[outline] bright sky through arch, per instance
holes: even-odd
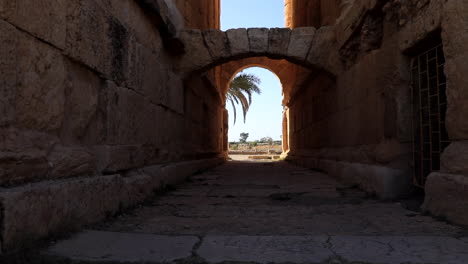
[[[271,71],[261,68],[248,68],[243,72],[252,73],[260,77],[262,82],[260,86],[262,93],[261,95],[254,95],[252,105],[247,115],[247,119],[245,124],[243,123],[242,110],[239,106],[237,110],[238,119],[234,126],[232,108],[229,103],[227,107],[229,114],[229,141],[238,141],[241,132],[246,132],[250,134],[248,140],[254,140],[269,136],[278,141],[282,133],[282,87],[278,78]],[[225,30],[233,28],[241,28],[264,27],[269,28],[284,27],[284,0],[221,0],[221,29]]]

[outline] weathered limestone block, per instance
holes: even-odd
[[[232,56],[235,57],[239,55],[247,54],[248,53],[250,49],[249,44],[249,39],[246,28],[241,28],[239,29],[231,29],[226,31],[226,35],[227,35],[229,41],[230,51]]]
[[[398,140],[394,139],[386,139],[377,145],[375,149],[375,160],[380,163],[385,164],[387,164],[395,160],[404,155],[406,155],[411,152],[411,149],[404,145],[399,142]]]
[[[164,187],[163,175],[159,171],[159,173],[153,175],[145,174],[138,174],[123,178],[123,187],[121,192],[122,198],[122,203],[123,207],[130,207],[135,205],[144,201],[149,197],[154,194],[155,191]]]
[[[468,59],[468,52],[466,48],[468,41],[468,18],[466,14],[468,11],[468,1],[456,1],[450,0],[444,6],[444,12],[442,28],[442,35],[446,60],[445,71],[447,78],[447,94],[448,104],[447,119],[446,123],[450,138],[454,140],[464,140],[468,139],[468,107],[467,103],[468,99],[468,80],[465,73],[468,71],[468,65],[466,62]]]
[[[142,144],[150,140],[151,133],[155,131],[153,120],[155,119],[154,105],[142,95],[132,90],[126,88],[118,87],[115,83],[108,81],[105,86],[100,95],[101,99],[99,112],[103,114],[103,122],[105,125],[105,144],[118,145],[127,145]]]
[[[441,12],[440,11],[442,7],[441,5],[441,1],[430,1],[429,6],[421,12],[417,17],[413,18],[403,27],[399,33],[399,41],[400,50],[406,51],[412,48],[418,44],[418,42],[422,41],[432,33],[440,28],[442,20]]]
[[[65,1],[57,0],[40,0],[36,1],[22,0],[7,0],[0,3],[0,13],[0,17],[2,17],[14,25],[30,33],[35,36],[48,42],[61,49],[65,48],[66,24],[66,14],[67,4]]]
[[[329,72],[335,74],[341,70],[341,65],[336,47],[335,48],[336,43],[334,27],[320,27],[316,32],[313,39],[306,62],[312,66]]]
[[[375,8],[378,2],[377,0],[362,0],[358,1],[353,1],[344,11],[342,15],[338,18],[337,23],[337,27],[336,36],[339,47],[343,46],[349,39],[357,28],[357,25],[360,25],[362,20],[367,13],[367,11]]]
[[[410,172],[404,170],[389,168],[390,167],[372,165],[360,163],[341,162],[333,160],[318,159],[310,158],[312,159],[296,157],[290,161],[303,165],[301,166],[309,166],[312,168],[318,168],[323,170],[333,177],[337,177],[350,184],[357,184],[361,188],[368,192],[376,195],[383,200],[393,200],[405,197],[411,193],[412,184]]]
[[[283,57],[287,55],[288,53],[288,49],[290,38],[291,33],[291,29],[287,28],[271,28],[269,31],[269,37],[268,52],[270,56],[274,56]]]
[[[68,3],[66,45],[65,52],[72,58],[81,62],[109,78],[112,74],[113,61],[112,58],[111,30],[110,19],[104,10],[100,8],[96,2],[91,0],[73,0]],[[114,49],[120,49],[117,42]],[[119,53],[123,54],[124,50]]]
[[[230,56],[229,41],[227,36],[225,32],[218,30],[206,30],[201,34],[203,34],[205,41],[206,46],[207,46],[211,56],[215,61],[223,58],[227,58]]]
[[[204,39],[201,30],[185,30],[180,33],[180,38],[185,45],[186,49],[182,62],[180,66],[182,72],[189,72],[193,71],[200,70],[209,65],[213,62],[213,60],[207,47],[206,47]]]
[[[93,117],[96,115],[97,109],[99,90],[101,89],[102,85],[101,79],[94,73],[72,61],[67,61],[66,65],[68,77],[67,79],[66,98],[66,117],[64,121],[64,129],[66,137],[81,138],[85,135],[87,129]]]
[[[130,75],[129,80],[130,82],[128,86],[132,88],[140,94],[145,96],[150,101],[155,104],[167,105],[169,85],[168,82],[170,69],[162,62],[162,59],[155,54],[149,49],[141,45],[136,44],[135,55],[136,58],[132,60],[130,68]]]
[[[47,179],[54,179],[65,178],[90,174],[93,174],[95,170],[95,158],[91,152],[81,147],[68,147],[57,145],[51,152],[48,156],[48,161],[50,168]]]
[[[0,154],[0,185],[5,186],[12,186],[22,184],[28,182],[36,182],[51,179],[56,179],[94,173],[95,169],[95,159],[92,153],[85,149],[80,147],[72,146],[68,147],[61,145],[58,138],[48,134],[27,130],[20,130],[11,128],[0,130],[3,142]]]
[[[184,87],[181,78],[173,72],[169,72],[168,75],[168,87],[167,85],[168,95],[167,106],[172,110],[178,113],[183,114],[184,112]]]
[[[425,187],[425,200],[422,208],[434,215],[447,218],[449,221],[463,225],[468,225],[468,178],[463,175],[436,173],[431,173],[427,179]]]
[[[444,151],[442,154],[441,159],[442,171],[458,174],[468,174],[468,141],[455,141],[450,144]]]
[[[46,178],[49,170],[49,165],[46,157],[47,153],[45,151],[37,150],[30,150],[30,151],[18,153],[12,152],[0,152],[0,186],[10,186],[20,184],[27,182],[40,180]]]
[[[468,71],[468,65],[466,62],[468,59],[468,52],[459,54],[457,58],[449,59],[446,62],[445,67],[445,71],[447,78],[447,89],[446,91],[448,104],[448,108],[446,118],[446,123],[447,129],[450,139],[455,140],[463,140],[468,139],[468,104],[466,103],[468,100],[468,90],[465,88],[468,87],[468,80],[465,73]]]
[[[0,95],[0,126],[11,125],[14,120],[15,113],[16,82],[17,84],[16,65],[17,54],[16,50],[18,37],[18,31],[12,26],[4,21],[0,21],[0,43]]]
[[[61,126],[64,118],[65,98],[65,87],[66,73],[63,57],[58,50],[31,37],[26,35],[22,35],[18,41],[17,54],[17,63],[16,67],[17,71],[16,104],[16,117],[18,125],[23,128],[45,131],[57,131]]]
[[[249,41],[250,53],[258,54],[259,55],[264,54],[268,51],[269,33],[269,29],[265,28],[249,28],[247,30]]]
[[[145,159],[144,152],[141,145],[120,145],[115,146],[98,146],[94,148],[97,158],[97,165],[98,171],[107,174],[141,167],[144,165]]]
[[[149,167],[127,173],[123,176],[118,174],[106,176],[77,178],[33,184],[15,188],[5,189],[0,189],[0,206],[2,210],[1,226],[2,248],[4,252],[20,249],[40,239],[45,238],[54,234],[73,231],[85,225],[95,223],[112,215],[120,210],[136,204],[153,195],[154,191],[166,184],[175,184],[196,172],[221,164],[224,160],[215,158],[179,163],[175,163],[164,166]]]
[[[3,249],[6,251],[23,247],[27,243],[48,236],[57,231],[71,231],[85,224],[92,223],[105,218],[108,214],[118,211],[121,200],[121,192],[122,180],[119,175],[102,177],[78,179],[51,183],[44,183],[4,190],[0,191],[0,201],[3,213],[2,234]]]
[[[299,62],[304,62],[306,59],[312,43],[316,30],[315,28],[311,27],[304,27],[302,28],[294,28],[291,32],[290,42],[288,48],[287,54],[289,58],[296,60]]]
[[[164,24],[164,29],[168,35],[173,36],[178,36],[178,34],[184,27],[184,19],[181,14],[174,1],[168,0],[140,0],[145,6],[150,8],[150,10],[154,12],[160,16]]]
[[[468,42],[468,18],[466,14],[468,13],[468,1],[464,0],[449,0],[443,5],[442,20],[442,36],[444,44],[444,50],[445,54],[448,59],[456,58],[463,54],[466,55],[468,52],[466,49],[466,46]]]

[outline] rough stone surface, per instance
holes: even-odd
[[[98,262],[99,261],[138,262],[165,263],[180,259],[189,258],[192,254],[192,249],[199,240],[196,236],[163,236],[147,234],[114,233],[110,232],[87,231],[77,235],[69,240],[58,244],[46,251],[45,254],[60,257],[66,257],[73,260]]]
[[[97,164],[98,170],[102,172],[109,173],[113,173],[124,170],[132,169],[140,167],[144,165],[144,158],[145,158],[142,147],[141,145],[122,145],[118,146],[104,146],[96,147],[95,150],[98,159]]]
[[[426,215],[401,207],[410,202],[386,203],[367,198],[365,193],[355,188],[337,181],[325,174],[280,162],[276,163],[231,162],[213,170],[193,176],[190,181],[165,196],[153,199],[144,206],[110,221],[95,226],[92,231],[85,231],[70,239],[55,244],[47,251],[49,255],[79,260],[100,261],[144,261],[160,263],[165,261],[153,261],[162,251],[180,258],[172,262],[167,256],[167,262],[174,263],[199,261],[205,263],[371,263],[387,264],[414,263],[464,263],[468,253],[468,242],[465,229],[437,221]],[[181,248],[173,246],[175,240],[186,246]],[[136,240],[148,242],[142,246]],[[158,166],[147,171],[161,170]]]
[[[121,197],[120,188],[123,180],[117,175],[87,179],[82,179],[59,182],[52,184],[45,183],[41,184],[0,191],[0,199],[3,210],[3,230],[2,238],[4,251],[20,248],[39,238],[48,236],[58,231],[72,230],[84,224],[91,223],[103,219],[109,214],[118,210]]]
[[[207,31],[203,31],[203,36],[207,47],[213,60],[218,60],[222,58],[228,58],[230,55],[229,45],[229,41],[227,36],[226,33],[218,30],[205,30]]]
[[[81,62],[102,74],[109,76],[111,75],[112,52],[112,48],[110,36],[110,21],[108,16],[106,16],[104,10],[94,1],[71,1],[67,8],[66,53],[74,59]]]
[[[467,225],[468,221],[468,212],[466,209],[468,205],[467,193],[466,191],[468,187],[468,178],[463,175],[436,173],[431,173],[427,179],[425,187],[425,192],[426,194],[423,208],[431,213],[431,214],[442,217],[456,223]]]
[[[230,50],[233,57],[235,57],[239,55],[248,53],[250,49],[249,44],[249,39],[247,34],[247,30],[245,28],[241,28],[239,29],[231,29],[226,31],[226,34],[228,38],[229,42]]]
[[[441,159],[442,170],[452,173],[459,174],[468,174],[468,141],[457,141],[451,143],[444,151],[442,154]]]
[[[66,99],[65,102],[65,110],[68,114],[68,118],[64,119],[64,126],[67,134],[74,138],[83,138],[93,118],[96,114],[98,106],[98,97],[102,84],[100,79],[94,74],[88,70],[69,61],[66,63],[67,69],[67,86],[65,92]]]
[[[49,179],[66,178],[75,176],[79,176],[88,174],[93,174],[95,170],[95,158],[91,152],[83,148],[77,147],[72,147],[56,146],[51,152],[48,157],[48,162],[50,169],[48,177]]]
[[[180,38],[185,44],[186,48],[189,52],[185,54],[183,63],[181,66],[183,71],[187,69],[201,69],[205,67],[213,62],[213,60],[207,47],[206,47],[202,32],[199,30],[185,30],[180,34]]]
[[[0,126],[10,125],[13,121],[15,116],[15,106],[16,84],[17,80],[16,71],[16,50],[18,38],[18,34],[15,28],[9,24],[3,21],[0,21],[0,34],[3,36],[0,41],[0,56],[2,59],[0,62],[0,74],[3,78],[0,78]]]
[[[268,51],[269,37],[269,30],[266,28],[249,28],[247,31],[249,42],[250,52],[253,53],[265,53]]]
[[[369,193],[377,195],[381,199],[386,200],[390,200],[407,197],[411,193],[412,183],[411,184],[412,179],[410,173],[407,171],[380,166],[346,162],[339,162],[330,160],[312,159],[308,160],[306,157],[302,162],[300,157],[291,159],[294,162],[306,167],[322,169],[333,176],[341,179],[350,184],[356,184]]]
[[[334,61],[335,57],[331,53],[333,52],[335,40],[335,31],[333,27],[322,27],[317,30],[314,36],[308,55],[306,62],[313,66],[317,67],[319,69],[323,69],[336,73],[340,67],[340,61]]]
[[[295,59],[293,60],[303,61],[306,59],[312,43],[316,30],[315,28],[311,27],[303,27],[301,28],[296,28],[292,29],[291,33],[290,42],[288,48],[288,57]]]
[[[177,184],[191,174],[201,170],[207,169],[220,163],[222,159],[206,159],[158,167],[150,167],[142,172],[138,170],[129,172],[125,175],[118,174],[106,176],[77,178],[51,182],[45,182],[7,189],[0,189],[0,200],[2,211],[2,244],[4,252],[23,248],[37,240],[58,233],[72,231],[85,225],[97,222],[113,215],[124,208],[133,206],[145,200],[167,184]]]
[[[66,24],[67,4],[59,0],[37,1],[31,2],[27,0],[9,0],[0,2],[0,18],[3,18],[20,28],[48,42],[61,49],[63,49],[65,45],[66,31]]]
[[[18,42],[17,51],[17,63],[16,65],[18,82],[16,88],[16,117],[19,126],[28,129],[36,129],[42,131],[57,131],[61,126],[64,118],[65,98],[65,84],[66,74],[63,56],[61,55],[59,51],[29,36],[22,34]]]
[[[351,185],[340,182],[325,174],[280,162],[231,162],[207,172],[193,176],[189,182],[138,210],[96,227],[99,230],[115,232],[131,232],[167,235],[192,235],[203,236],[207,235],[222,236],[243,235],[254,236],[300,236],[341,235],[364,236],[374,235],[391,236],[416,236],[420,235],[449,236],[462,235],[464,229],[440,222],[416,212],[403,209],[399,202],[389,203],[367,198],[366,193]]]
[[[327,260],[333,256],[332,252],[326,248],[327,236],[318,237],[282,236],[208,236],[203,238],[203,241],[197,253],[204,259],[211,263],[234,262],[246,263],[249,262],[266,264],[269,263],[320,263]]]
[[[329,243],[333,252],[344,259],[351,262],[380,263],[396,264],[405,263],[463,263],[468,256],[467,243],[457,238],[450,237],[430,236],[408,236],[410,237],[400,236],[383,237],[375,236],[361,237],[341,236],[336,237],[331,237]]]
[[[291,31],[290,29],[286,28],[272,28],[269,32],[269,33],[268,53],[279,58],[284,57],[288,54],[288,47],[290,39]]]

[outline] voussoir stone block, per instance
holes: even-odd
[[[302,62],[306,60],[309,51],[311,47],[312,42],[315,35],[316,29],[312,27],[304,27],[300,28],[294,28],[291,32],[290,40],[288,48],[288,52],[287,54],[289,58]]]
[[[238,29],[231,29],[226,31],[226,34],[228,38],[231,55],[234,57],[239,55],[246,54],[250,51],[249,44],[249,40],[247,32],[248,31],[244,28],[240,28]]]
[[[207,46],[213,60],[218,60],[222,58],[226,58],[230,56],[229,43],[228,38],[225,32],[218,30],[207,30],[202,32],[205,40],[206,47]]]
[[[283,56],[287,55],[288,51],[289,40],[290,40],[291,29],[287,28],[271,28],[269,32],[269,36],[268,53],[271,56]]]
[[[185,53],[180,66],[180,70],[184,72],[188,72],[193,71],[200,70],[210,65],[213,61],[213,60],[207,47],[205,44],[204,38],[202,32],[199,30],[193,29],[191,30],[185,30],[180,33],[180,39],[185,45],[187,53]]]
[[[249,28],[247,30],[249,41],[250,53],[258,53],[259,55],[264,54],[268,51],[269,33],[269,29],[265,28]]]
[[[312,66],[335,74],[338,69],[340,64],[339,63],[335,46],[336,40],[335,35],[335,31],[333,27],[322,27],[317,30],[313,39],[308,56],[306,60],[306,63]]]

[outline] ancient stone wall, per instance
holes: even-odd
[[[286,25],[293,28],[298,27],[305,27],[309,26],[318,27],[335,24],[336,19],[340,16],[341,7],[341,3],[344,0],[310,0],[306,1],[298,0],[285,0]]]
[[[186,0],[175,0],[177,6],[182,14],[184,18],[186,27],[196,29],[220,29],[220,0],[204,0],[200,1]]]
[[[182,179],[191,173],[219,162],[223,152],[223,103],[208,77],[198,77],[186,82],[174,68],[177,55],[168,52],[167,46],[182,25],[177,21],[179,14],[172,1],[100,0],[40,1],[8,0],[0,2],[0,163],[0,246],[5,250],[20,248],[25,242],[94,222],[141,201],[158,189]],[[213,19],[195,22],[189,19],[193,25],[215,26],[217,22]],[[215,17],[217,11],[209,9]]]
[[[448,84],[447,89],[448,105],[446,125],[452,144],[442,152],[441,173],[435,172],[430,175],[426,184],[426,200],[424,208],[435,214],[444,216],[459,223],[468,223],[468,214],[462,213],[460,207],[467,207],[466,176],[468,172],[463,164],[468,164],[466,152],[466,106],[464,89],[468,84],[466,78],[461,78],[461,72],[466,72],[466,65],[460,61],[467,59],[467,48],[460,43],[467,43],[468,22],[466,12],[468,1],[416,1],[347,1],[342,7],[342,12],[334,26],[335,38],[329,43],[339,50],[341,71],[333,77],[326,73],[311,75],[309,81],[300,88],[288,105],[289,110],[290,148],[289,159],[306,166],[320,168],[359,185],[383,198],[392,198],[406,194],[412,184],[413,170],[413,127],[410,60],[432,41],[442,38],[443,48],[446,57],[445,74]],[[316,9],[310,7],[309,14],[316,14]]]

